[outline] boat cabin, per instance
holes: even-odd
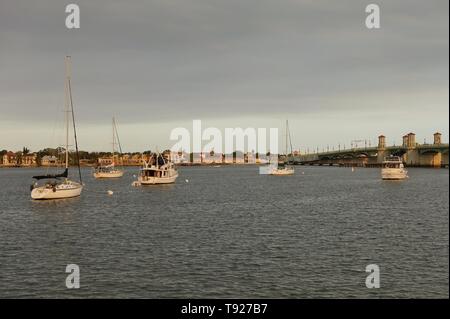
[[[403,163],[399,162],[386,162],[384,163],[383,164],[383,168],[401,168],[401,164]]]
[[[392,156],[390,157],[386,157],[383,162],[383,168],[402,168],[403,166],[403,162],[401,158],[397,156]]]
[[[151,168],[146,168],[141,170],[141,176],[144,178],[154,177],[158,178],[165,177],[169,177],[169,171],[165,169]]]

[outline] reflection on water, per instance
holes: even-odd
[[[447,169],[409,169],[409,179],[404,181],[381,181],[379,169],[357,169],[326,167],[296,167],[296,175],[287,177],[259,175],[257,166],[223,167],[181,168],[177,184],[139,187],[130,186],[138,169],[128,169],[124,177],[116,180],[94,180],[89,169],[83,169],[85,187],[81,197],[54,201],[31,201],[29,191],[30,177],[40,171],[33,169],[0,169],[0,179],[3,183],[0,199],[0,297],[287,297],[293,298],[316,297],[448,297],[448,239],[449,178]],[[81,272],[81,290],[65,289],[65,266],[71,263],[79,264]],[[377,263],[381,270],[381,288],[368,290],[365,286],[365,265]]]

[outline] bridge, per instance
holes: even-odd
[[[374,147],[365,147],[345,149],[336,151],[319,152],[294,156],[289,156],[288,160],[294,164],[305,165],[324,165],[372,167],[381,166],[383,159],[388,156],[400,156],[406,166],[429,167],[448,167],[449,163],[449,143],[441,143],[441,133],[434,133],[433,144],[416,144],[414,132],[403,136],[403,141],[402,145],[396,146],[386,146],[386,138],[383,134],[378,137],[378,145]]]

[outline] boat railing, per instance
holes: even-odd
[[[385,157],[384,160],[386,162],[402,162],[402,159],[398,156],[388,156],[390,157]]]

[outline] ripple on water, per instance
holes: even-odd
[[[300,167],[306,173],[285,177],[262,176],[254,166],[230,167],[223,166],[219,169],[190,167],[180,169],[180,180],[174,185],[147,187],[130,187],[136,169],[128,169],[123,179],[96,181],[90,176],[91,170],[83,170],[86,186],[81,198],[48,202],[33,202],[29,197],[30,176],[39,171],[34,169],[0,169],[0,179],[5,182],[0,196],[0,297],[127,297],[131,298],[202,297],[251,297],[272,298],[343,297],[378,298],[382,297],[417,298],[448,297],[448,219],[449,199],[448,170],[409,169],[410,180],[399,183],[381,182],[378,169],[360,169],[353,173],[349,169],[328,167]],[[82,290],[65,289],[65,268],[70,262],[80,265]],[[365,265],[377,263],[381,271],[381,289],[371,291],[365,287]]]

